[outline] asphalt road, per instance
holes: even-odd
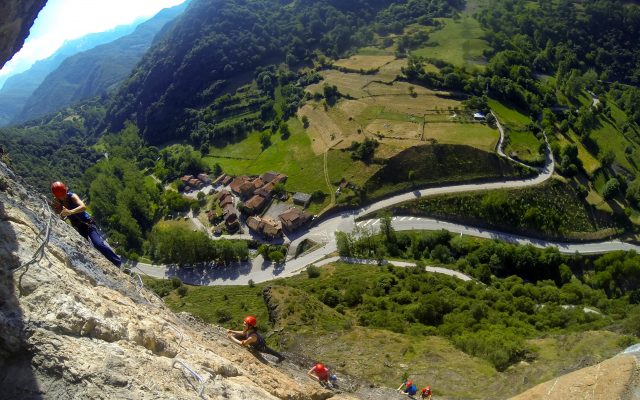
[[[252,281],[256,283],[268,281],[296,274],[311,264],[320,265],[327,262],[326,257],[337,251],[335,236],[336,231],[353,232],[356,226],[371,229],[379,229],[380,219],[373,218],[356,223],[356,219],[363,218],[372,213],[401,202],[439,194],[510,188],[520,188],[540,184],[552,176],[555,166],[552,153],[547,149],[545,165],[536,177],[516,180],[446,186],[413,191],[388,198],[357,210],[344,212],[324,220],[311,228],[289,237],[291,241],[290,249],[295,249],[302,240],[310,239],[323,246],[297,258],[290,258],[284,263],[275,265],[266,261],[259,255],[250,261],[223,266],[205,266],[197,268],[181,268],[175,265],[151,265],[137,262],[133,271],[159,278],[178,277],[185,283],[197,285],[244,285]],[[500,240],[517,244],[530,244],[539,248],[550,247],[557,247],[561,253],[571,254],[575,253],[594,254],[618,250],[640,250],[639,246],[615,240],[602,242],[584,243],[557,242],[530,238],[513,234],[447,222],[429,218],[409,217],[394,217],[391,222],[395,230],[436,230],[445,229],[453,233]],[[498,124],[502,143],[504,135],[502,127]],[[500,148],[499,154],[506,157]]]

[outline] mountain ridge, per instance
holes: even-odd
[[[154,38],[163,27],[183,12],[186,3],[174,7],[164,9],[148,20],[137,25],[133,31],[116,39],[70,56],[61,61],[59,66],[48,74],[26,100],[19,114],[13,118],[12,123],[19,123],[57,110],[69,104],[104,93],[122,81],[129,73],[133,67],[142,57],[152,43]]]
[[[13,75],[6,79],[0,90],[0,126],[6,126],[21,111],[29,97],[52,71],[56,69],[64,60],[73,55],[90,49],[101,44],[107,43],[132,32],[139,23],[120,26],[105,32],[90,34],[78,39],[66,42],[53,54],[47,58],[36,62],[26,71]]]

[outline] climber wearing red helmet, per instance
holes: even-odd
[[[284,361],[284,356],[276,351],[268,347],[264,339],[257,331],[257,319],[253,316],[247,316],[243,322],[243,330],[241,331],[227,330],[227,336],[234,342],[243,346],[250,346],[250,348],[266,354],[270,354],[278,358],[278,362]]]
[[[118,256],[104,240],[97,228],[94,221],[86,210],[86,206],[78,195],[68,190],[67,186],[63,182],[57,181],[51,184],[51,191],[54,196],[52,207],[55,212],[60,215],[62,219],[67,219],[78,232],[82,236],[86,239],[90,240],[94,247],[116,266],[120,267],[122,262],[120,256]]]
[[[325,365],[321,363],[318,363],[308,371],[308,375],[322,384],[323,383],[328,383],[329,377],[329,370]]]
[[[420,399],[425,400],[423,399],[430,400],[431,400],[432,392],[431,387],[430,386],[424,387],[421,392],[421,396]]]
[[[405,380],[397,389],[397,391],[401,391],[409,396],[413,398],[414,394],[415,396],[417,392],[417,386],[410,380]]]

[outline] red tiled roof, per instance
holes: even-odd
[[[255,195],[245,203],[245,206],[250,209],[254,211],[259,211],[265,205],[266,201],[267,200],[263,197],[258,195]]]

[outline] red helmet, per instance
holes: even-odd
[[[414,383],[410,380],[409,380],[406,382],[406,386],[410,386]]]
[[[51,183],[51,190],[54,196],[59,199],[63,199],[67,194],[67,189],[66,185],[62,182],[58,181]]]
[[[321,363],[317,363],[315,366],[316,371],[324,371],[326,369],[324,365],[324,364]]]
[[[257,321],[255,317],[253,316],[248,316],[243,320],[245,321],[243,322],[252,327],[256,327],[257,323]]]

